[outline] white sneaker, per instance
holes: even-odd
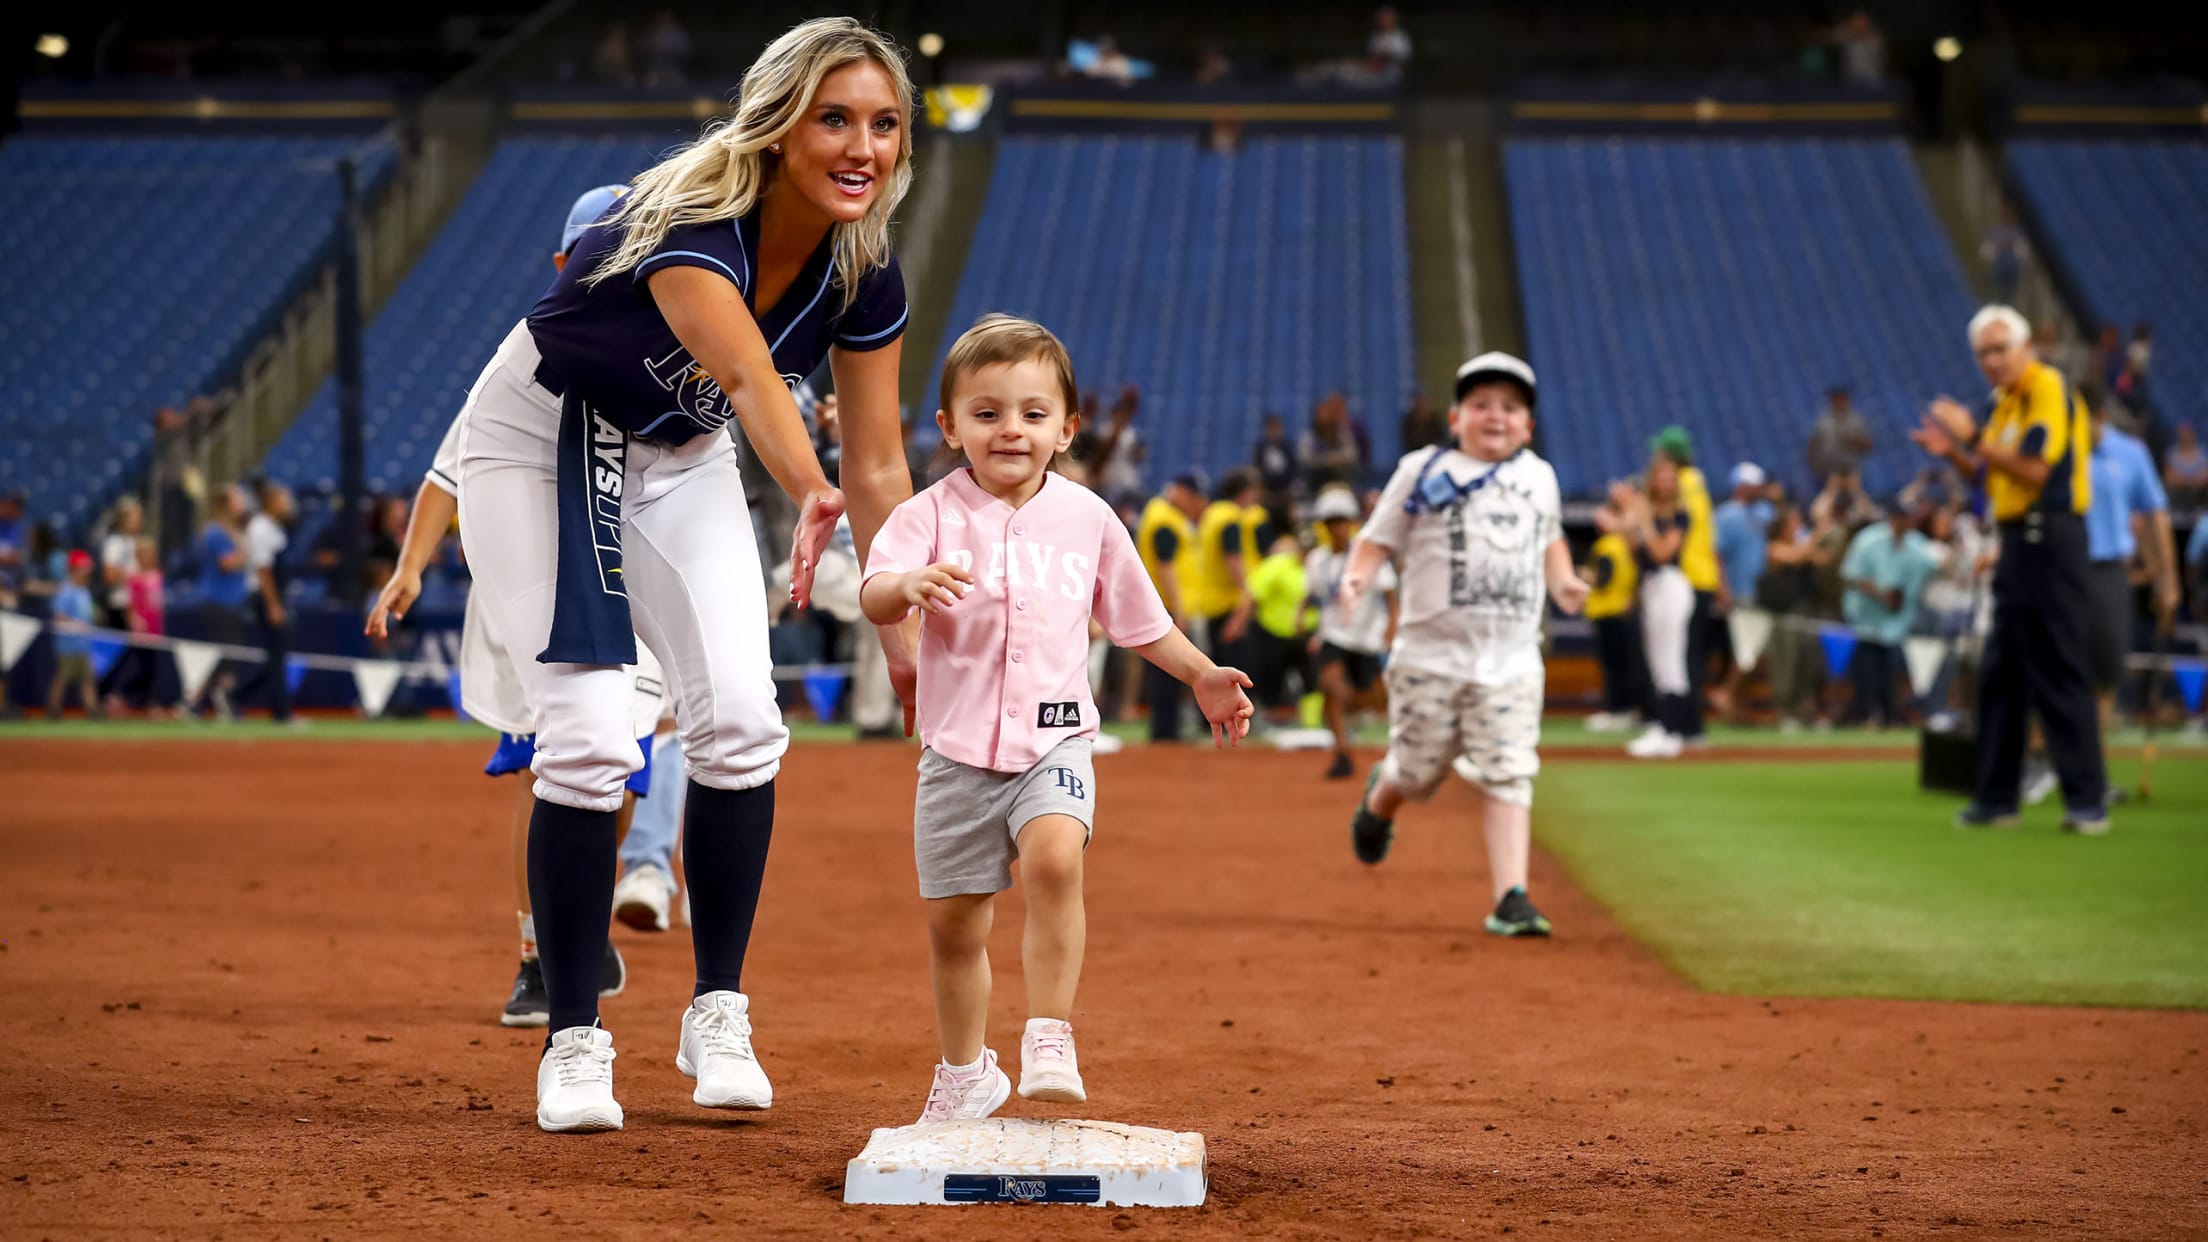
[[[1617,733],[1630,731],[1637,719],[1631,713],[1596,712],[1587,717],[1583,725],[1589,733]]]
[[[613,1095],[612,1064],[616,1057],[610,1032],[594,1027],[571,1027],[555,1033],[541,1059],[537,1079],[537,1123],[547,1132],[580,1132],[618,1130],[623,1128],[623,1112]]]
[[[676,1063],[677,1070],[698,1080],[692,1099],[705,1108],[766,1109],[771,1106],[772,1088],[752,1049],[747,995],[721,989],[696,998],[683,1016]]]
[[[1099,731],[1092,744],[1092,754],[1112,754],[1117,753],[1124,749],[1124,743],[1121,738],[1113,734]]]
[[[644,864],[625,872],[614,889],[614,916],[624,924],[638,931],[666,931],[669,927],[670,904],[674,888],[672,878],[657,865]]]
[[[1008,1100],[1011,1090],[1010,1081],[998,1066],[998,1060],[994,1051],[984,1048],[980,1070],[963,1075],[954,1074],[949,1066],[939,1063],[936,1067],[928,1100],[917,1124],[983,1119],[991,1115]]]
[[[1626,745],[1626,751],[1630,756],[1638,758],[1675,758],[1683,751],[1683,740],[1659,726],[1652,726]]]
[[[1037,1018],[1029,1020],[1022,1037],[1022,1072],[1019,1094],[1026,1099],[1065,1103],[1085,1102],[1085,1089],[1079,1073],[1071,1023],[1059,1020]]]
[[[2043,802],[2058,789],[2058,777],[2051,764],[2040,761],[2028,761],[2025,765],[2024,774],[2020,786],[2020,799],[2024,805],[2035,806]]]

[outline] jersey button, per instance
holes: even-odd
[[[1010,656],[1012,663],[1022,663],[1024,659],[1024,653],[1020,651],[1013,651]]]
[[[1011,532],[1016,536],[1024,536],[1025,532],[1025,525],[1014,525]]]
[[[1007,707],[1006,714],[1008,718],[1017,718],[1019,713],[1018,707]]]
[[[1024,597],[1016,600],[1016,609],[1025,611],[1028,607],[1028,602]]]

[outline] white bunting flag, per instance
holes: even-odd
[[[1937,679],[1946,655],[1948,644],[1943,638],[1916,636],[1905,639],[1903,652],[1912,691],[1919,697],[1928,694]]]
[[[42,624],[33,618],[10,612],[0,612],[0,674],[10,670],[40,631]]]
[[[1728,619],[1734,660],[1737,667],[1744,670],[1753,669],[1767,645],[1773,626],[1773,617],[1762,609],[1734,609]]]
[[[184,701],[189,704],[195,701],[221,660],[220,650],[212,645],[197,642],[180,640],[175,645],[173,652],[178,671]]]
[[[381,716],[391,697],[399,676],[399,664],[388,660],[358,660],[353,662],[353,672],[362,708],[367,717]]]

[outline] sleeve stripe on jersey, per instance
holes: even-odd
[[[740,287],[749,281],[751,272],[749,261],[748,250],[743,241],[741,219],[731,220],[730,225],[740,258],[744,265],[744,275],[743,280],[738,282]]]
[[[459,489],[457,482],[451,479],[441,471],[433,466],[424,474],[427,480],[448,493],[456,497]]]
[[[901,312],[895,322],[888,327],[872,334],[858,336],[839,334],[837,340],[847,343],[857,344],[880,340],[902,329],[909,318],[909,303]]]
[[[685,257],[703,260],[717,269],[741,290],[742,286],[734,270],[721,260],[713,256],[693,251],[682,250],[662,252],[649,257],[636,267],[636,278],[640,279],[657,265],[664,265],[667,261],[679,257]]]

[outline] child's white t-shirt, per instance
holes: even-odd
[[[1451,446],[1418,450],[1402,458],[1359,538],[1392,549],[1401,558],[1400,616],[1390,662],[1488,687],[1507,684],[1541,672],[1540,632],[1547,601],[1544,562],[1547,546],[1561,534],[1560,489],[1552,466],[1528,449],[1498,463],[1480,461]]]

